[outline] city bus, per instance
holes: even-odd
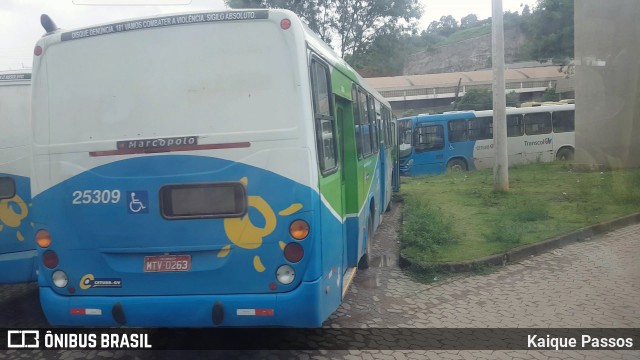
[[[26,70],[0,71],[0,130],[0,188],[0,283],[19,283],[36,281],[36,246],[32,236],[31,209],[31,196],[29,179],[30,169],[29,157],[31,136],[29,123],[30,99],[30,86],[31,72]]]
[[[391,199],[397,155],[396,128],[389,104],[290,10],[254,10],[186,13],[121,21],[72,30],[57,30],[45,16],[46,35],[35,45],[33,69],[33,149],[34,173],[32,179],[35,237],[38,246],[40,299],[45,316],[52,325],[95,326],[267,326],[318,327],[339,305],[358,267],[368,268],[372,238]]]
[[[493,137],[493,110],[463,111],[431,115],[424,115],[398,119],[400,162],[400,174],[405,176],[439,174],[449,171],[462,171],[493,168],[495,160],[495,153]],[[517,108],[507,108],[508,162],[512,165],[573,159],[575,148],[575,104],[559,104]]]

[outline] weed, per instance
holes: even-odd
[[[493,226],[489,232],[483,235],[488,242],[496,242],[496,243],[512,245],[518,244],[522,241],[523,235],[523,231],[521,226],[513,222],[505,221],[497,223]]]
[[[509,215],[514,221],[527,222],[542,221],[550,218],[549,209],[549,205],[545,201],[534,198],[527,198],[519,202],[516,202],[507,210]]]
[[[414,248],[420,251],[436,255],[439,248],[445,246],[453,244],[456,240],[456,236],[453,232],[453,225],[451,219],[446,217],[441,210],[430,206],[422,202],[416,201],[412,199],[408,199],[405,203],[403,227],[402,226],[401,237],[404,248]]]

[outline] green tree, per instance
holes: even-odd
[[[456,107],[457,110],[485,110],[492,109],[493,100],[491,91],[483,88],[473,89],[468,90],[462,98],[457,102]]]
[[[439,21],[432,21],[429,25],[427,29],[427,33],[432,34],[436,34],[447,37],[456,32],[459,28],[457,21],[451,14],[446,16],[442,16]]]
[[[531,36],[528,52],[531,58],[542,61],[549,59],[554,59],[554,61],[565,61],[565,59],[574,57],[574,0],[539,0],[532,14],[528,18],[527,29]]]
[[[225,0],[227,5],[233,8],[246,8],[250,7],[267,8],[282,8],[291,10],[306,21],[311,29],[318,33],[324,41],[337,48],[343,57],[363,52],[371,45],[376,37],[381,34],[405,33],[412,28],[412,23],[422,15],[422,9],[418,0],[276,0]]]
[[[395,32],[378,34],[370,45],[365,51],[345,56],[345,60],[359,72],[364,77],[396,76],[402,74],[405,62],[409,55],[428,49],[431,43],[430,37],[418,36],[414,30],[414,34],[410,34]]]
[[[470,14],[466,16],[461,18],[460,23],[460,28],[463,29],[473,27],[477,25],[478,23],[478,19],[477,15],[473,14]]]
[[[455,105],[456,110],[489,110],[493,108],[493,96],[491,90],[484,88],[480,88],[476,89],[470,89],[465,94]],[[520,97],[514,92],[506,93],[506,106],[511,107],[517,106]]]
[[[330,14],[335,11],[337,0],[309,0],[305,1],[293,0],[225,0],[226,5],[232,8],[278,8],[291,10],[307,22],[310,28],[316,32],[325,42],[330,43],[332,39],[331,33],[332,25],[332,20]]]
[[[557,101],[559,100],[559,96],[556,92],[555,88],[550,87],[550,88],[545,89],[545,90],[542,95],[542,101]]]

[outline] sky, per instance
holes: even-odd
[[[225,10],[224,0],[0,0],[0,70],[13,70],[31,67],[33,45],[45,33],[40,24],[40,14],[47,13],[61,29],[71,29],[118,20],[160,14],[206,10]],[[439,20],[441,16],[451,15],[458,20],[464,16],[474,12],[480,20],[491,16],[491,0],[420,0],[425,13],[419,23],[420,29],[425,29],[431,21]],[[523,4],[535,5],[536,0],[503,0],[503,11],[521,11]],[[152,5],[122,5],[133,1]],[[107,6],[94,4],[121,4]]]

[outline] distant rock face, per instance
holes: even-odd
[[[403,71],[403,75],[415,75],[437,73],[444,73],[470,71],[485,69],[491,67],[491,34],[486,34],[478,37],[443,46],[411,55],[406,61]],[[518,54],[522,46],[526,43],[527,39],[526,35],[518,29],[505,29],[505,62],[510,63],[515,62]]]

